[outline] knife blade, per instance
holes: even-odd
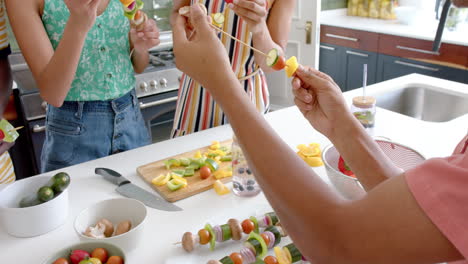
[[[117,192],[126,197],[136,199],[142,202],[147,206],[156,209],[167,211],[181,211],[181,208],[143,189],[132,183],[127,179],[117,172],[113,170],[106,168],[96,168],[95,173],[102,176],[108,181],[118,186],[116,189]]]

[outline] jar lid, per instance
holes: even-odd
[[[358,96],[353,98],[353,105],[360,108],[370,108],[374,106],[376,102],[376,100],[374,97],[370,96]]]

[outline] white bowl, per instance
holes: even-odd
[[[62,249],[53,255],[49,257],[46,261],[42,262],[42,264],[51,264],[56,260],[60,258],[64,258],[68,259],[71,251],[76,250],[84,250],[90,253],[96,248],[105,248],[108,252],[108,256],[121,256],[125,262],[126,260],[125,254],[123,250],[116,246],[108,243],[98,242],[87,242],[73,245]]]
[[[52,176],[48,175],[42,176],[33,176],[25,179],[19,180],[9,185],[0,191],[0,218],[7,233],[13,236],[20,237],[32,237],[44,234],[53,230],[65,223],[68,216],[69,204],[68,193],[67,189],[50,201],[35,206],[24,208],[19,208],[18,205],[21,199],[31,194],[35,194],[39,188],[43,186],[49,181]]]
[[[125,251],[131,251],[137,247],[143,232],[147,211],[146,206],[138,200],[125,198],[118,198],[101,201],[82,211],[77,217],[75,221],[74,226],[76,232],[82,241],[95,241],[111,243],[121,247]],[[84,233],[89,226],[95,226],[97,222],[104,218],[113,223],[115,228],[119,222],[130,220],[132,224],[131,230],[120,235],[106,238],[94,238],[84,235]]]

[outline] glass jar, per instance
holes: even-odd
[[[370,128],[374,127],[375,122],[376,108],[376,100],[374,97],[370,96],[358,96],[353,98],[352,107],[351,105],[351,110],[353,114],[360,122],[365,128]]]
[[[233,183],[233,190],[234,194],[238,196],[247,197],[254,196],[261,192],[260,186],[258,184],[252,172],[249,167],[246,159],[243,154],[242,150],[236,138],[234,136],[231,149],[232,155],[232,161]]]

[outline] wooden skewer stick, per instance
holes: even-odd
[[[16,131],[21,129],[25,126],[21,126],[17,127],[13,129],[9,130],[12,131]]]
[[[234,40],[250,48],[256,52],[266,57],[269,55],[257,49],[242,41],[233,36],[219,28],[211,24],[209,25],[218,31],[229,37]]]
[[[177,243],[173,243],[173,245],[183,244],[181,243],[183,242],[175,242]]]

